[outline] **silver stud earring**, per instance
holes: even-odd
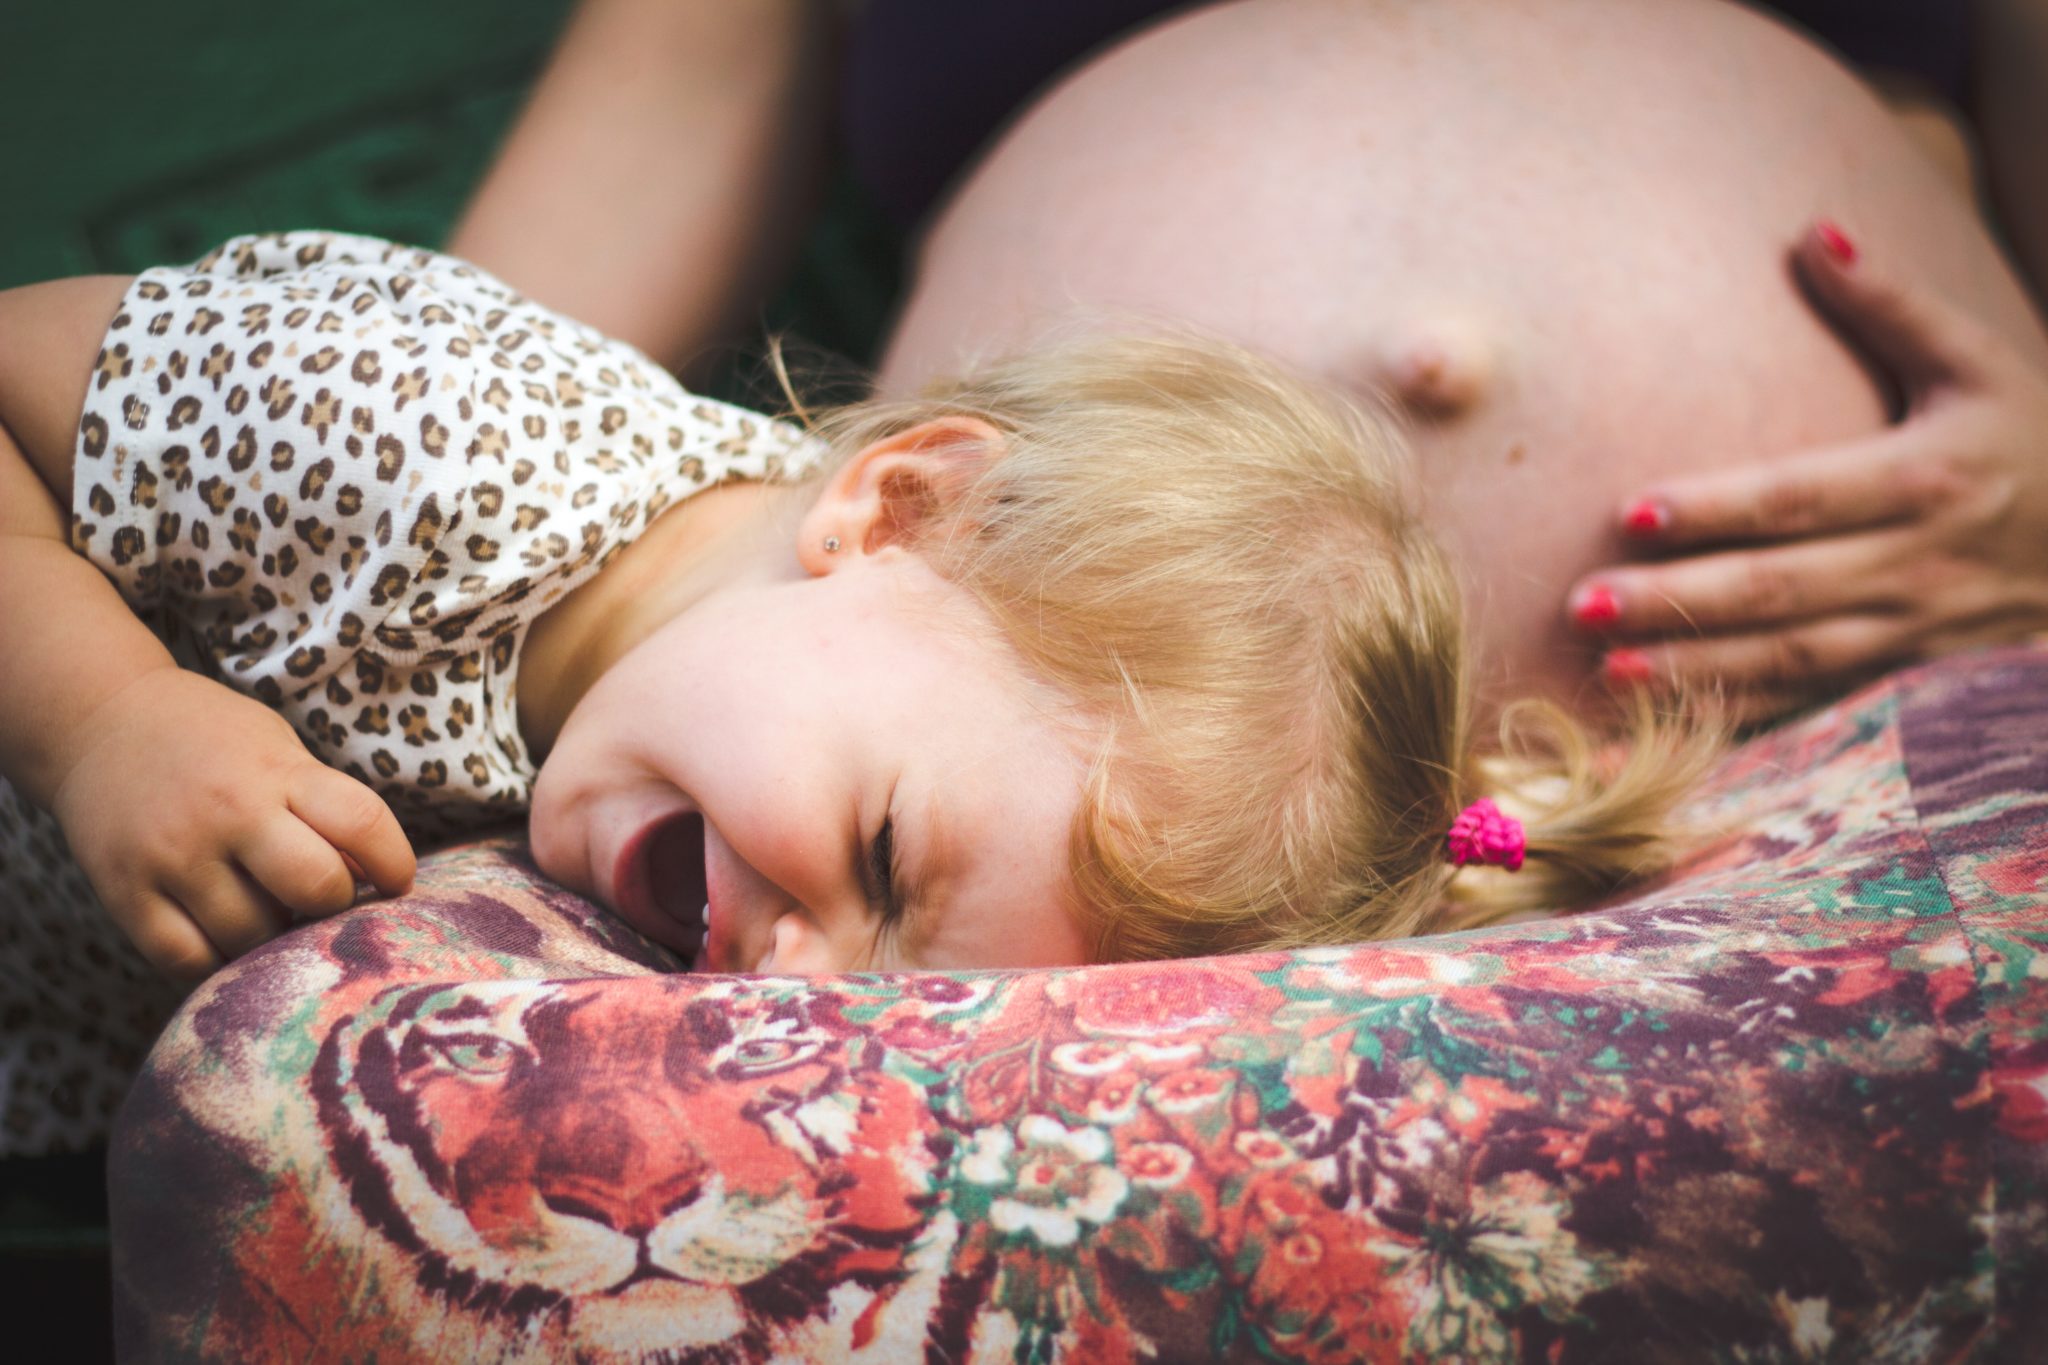
[[[836,536],[827,536],[822,545],[826,553],[835,553],[841,548],[841,540]]]

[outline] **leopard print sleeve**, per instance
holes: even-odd
[[[104,339],[82,417],[74,473],[73,540],[188,663],[280,710],[320,757],[378,788],[415,830],[458,830],[523,810],[534,770],[516,729],[517,650],[531,619],[602,566],[673,501],[728,478],[784,478],[806,471],[820,453],[793,428],[689,393],[639,352],[527,300],[478,269],[446,256],[361,236],[292,233],[234,239],[192,266],[148,270],[133,282]]]

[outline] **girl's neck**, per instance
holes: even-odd
[[[721,586],[745,577],[798,571],[781,513],[792,504],[791,489],[749,481],[733,481],[699,492],[666,509],[643,534],[615,554],[606,566],[534,619],[521,646],[517,686],[517,717],[522,738],[534,763],[543,759],[578,701],[610,667],[652,633]]]

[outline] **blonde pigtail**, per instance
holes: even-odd
[[[1600,742],[1575,716],[1549,701],[1524,700],[1507,707],[1501,717],[1498,751],[1473,759],[1465,799],[1489,796],[1524,825],[1527,860],[1518,872],[1482,866],[1462,870],[1450,888],[1445,927],[1472,928],[1519,914],[1575,911],[1666,869],[1698,832],[1685,824],[1682,808],[1725,747],[1729,729],[1717,700],[1708,694],[1661,705],[1641,690],[1624,702],[1625,719],[1615,738]]]

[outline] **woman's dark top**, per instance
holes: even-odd
[[[1197,7],[1191,0],[1031,0],[1025,4],[986,0],[867,0],[853,26],[843,74],[842,117],[849,160],[873,199],[904,228],[916,224],[980,149],[1043,87],[1105,46],[1152,20]],[[1861,68],[1881,68],[1917,76],[1950,101],[1962,104],[1968,72],[1969,42],[1967,7],[1956,0],[1789,0],[1768,7]]]

